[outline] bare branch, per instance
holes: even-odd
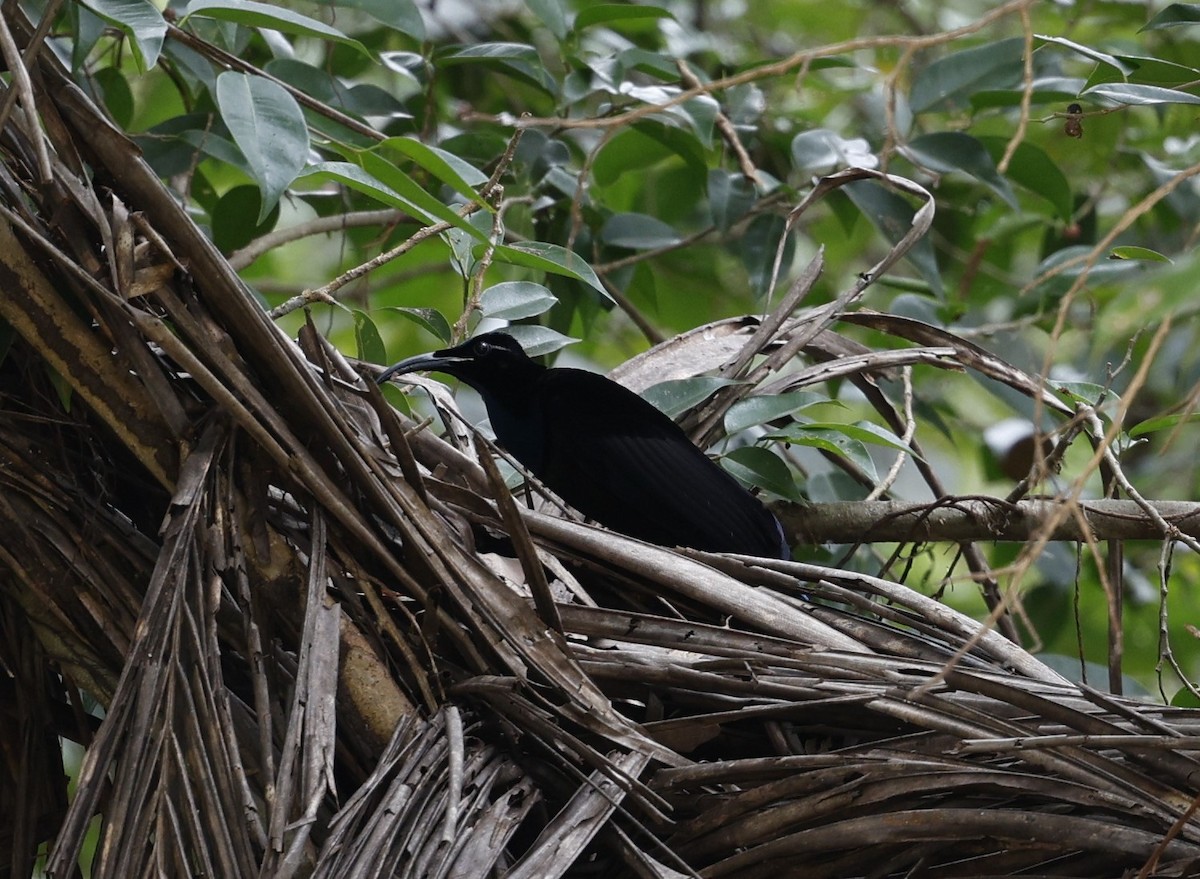
[[[790,533],[811,543],[1012,541],[1024,543],[1039,535],[1053,541],[1114,540],[1174,540],[1180,535],[1200,538],[1200,503],[1166,501],[1078,500],[1081,518],[1063,514],[1071,505],[1058,500],[1032,499],[1011,503],[998,499],[973,497],[949,498],[929,503],[889,501],[853,501],[804,505],[781,503],[772,505]],[[1154,515],[1146,515],[1147,506]]]

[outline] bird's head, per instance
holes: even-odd
[[[382,383],[398,375],[421,371],[436,371],[455,376],[484,395],[506,385],[518,384],[542,371],[544,367],[529,358],[515,338],[505,332],[488,332],[480,335],[456,346],[408,358],[391,366],[378,377],[378,383]]]

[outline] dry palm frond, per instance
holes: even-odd
[[[1200,771],[1200,714],[1109,696],[1070,683],[994,631],[896,583],[810,565],[670,552],[545,513],[498,508],[496,482],[473,456],[402,419],[313,329],[287,340],[132,147],[68,80],[48,51],[33,51],[36,111],[8,116],[0,175],[0,315],[19,335],[0,366],[0,642],[3,766],[0,845],[12,873],[26,876],[37,844],[53,839],[48,868],[57,877],[75,871],[93,815],[102,823],[92,875],[546,876],[1120,876],[1148,865],[1160,875],[1190,875],[1200,863],[1200,824],[1191,813]],[[507,575],[474,547],[479,528],[511,533],[524,550]],[[68,810],[56,735],[89,745]],[[978,369],[970,351],[940,342],[930,357]],[[559,624],[538,615],[529,590],[557,595]],[[31,35],[11,21],[25,48]]]

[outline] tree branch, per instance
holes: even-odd
[[[1043,530],[1061,512],[1062,502],[1052,499],[1032,499],[1010,504],[998,498],[962,497],[923,504],[892,501],[853,501],[807,505],[788,503],[772,505],[789,533],[812,543],[944,541],[953,542],[981,540],[1026,541]],[[1087,523],[1094,539],[1159,540],[1172,538],[1149,517],[1138,502],[1106,499],[1083,501],[1078,504],[1081,515],[1062,517],[1054,526],[1049,539],[1060,541],[1077,541],[1085,539],[1081,523]],[[1200,536],[1200,503],[1169,501],[1145,501],[1166,523],[1184,535]]]

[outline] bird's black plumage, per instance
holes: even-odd
[[[697,448],[671,419],[635,393],[598,374],[571,368],[547,368],[530,359],[514,338],[502,332],[490,332],[454,347],[407,359],[390,367],[379,378],[380,383],[398,374],[433,370],[457,377],[482,395],[498,442],[551,489],[585,515],[614,530],[657,544],[770,557],[791,557],[780,524],[762,503]]]

